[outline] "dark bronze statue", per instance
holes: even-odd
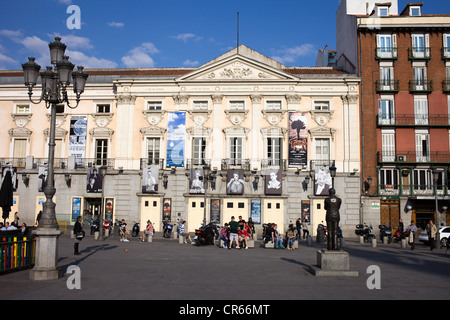
[[[329,191],[330,196],[327,198],[325,200],[326,219],[328,232],[327,239],[327,250],[340,250],[338,240],[338,229],[340,218],[339,211],[341,204],[342,200],[336,196],[334,188],[331,188]]]

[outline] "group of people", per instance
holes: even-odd
[[[239,221],[235,221],[235,217],[233,215],[230,222],[225,224],[221,231],[220,235],[220,239],[223,240],[223,248],[231,249],[234,242],[236,249],[239,249],[245,245],[245,249],[248,249],[248,240],[253,239],[253,235],[254,231],[252,224],[250,226],[249,223],[242,219],[242,216],[239,216]]]
[[[19,225],[19,219],[18,212],[15,212],[14,215],[14,219],[11,223],[4,221],[6,222],[0,222],[0,231],[8,231],[21,230],[22,234],[25,234],[27,231],[27,225],[24,223],[21,224],[23,225]]]
[[[272,241],[275,249],[280,249],[295,250],[294,242],[298,239],[298,234],[296,229],[293,224],[289,224],[288,229],[284,236],[280,233],[277,224],[268,224],[267,228],[264,233],[268,236],[268,239]]]

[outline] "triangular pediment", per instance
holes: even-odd
[[[263,81],[286,80],[299,80],[292,75],[287,73],[282,70],[283,66],[275,61],[260,54],[252,50],[247,48],[248,50],[238,51],[235,49],[201,66],[194,71],[177,79],[177,81]],[[247,51],[251,50],[251,54]]]

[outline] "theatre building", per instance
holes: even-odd
[[[300,217],[311,223],[310,231],[314,235],[318,224],[325,220],[324,201],[333,182],[338,196],[342,198],[341,223],[344,233],[351,234],[359,221],[360,207],[360,173],[359,78],[353,74],[328,68],[287,67],[242,45],[197,68],[88,69],[89,78],[79,106],[73,110],[62,104],[57,108],[55,162],[56,212],[59,223],[71,225],[80,214],[88,221],[103,212],[106,219],[125,219],[130,227],[135,220],[144,226],[149,218],[160,232],[164,217],[173,223],[186,219],[189,232],[194,231],[205,220],[225,224],[232,217],[252,218],[259,233],[264,223],[277,223],[283,232]],[[45,198],[41,188],[45,181],[49,132],[49,111],[43,103],[36,105],[29,102],[22,71],[0,71],[0,126],[4,132],[0,135],[0,157],[2,169],[13,168],[16,184],[14,212],[18,211],[22,222],[33,224]],[[333,178],[330,168],[336,167],[336,174]],[[103,177],[100,168],[107,168]]]
[[[414,219],[419,226],[424,226],[431,219],[449,226],[450,218],[447,209],[449,205],[450,165],[450,14],[425,14],[426,2],[408,3],[404,9],[398,8],[397,0],[383,2],[375,1],[343,0],[337,14],[337,67],[349,72],[353,72],[361,77],[361,123],[362,145],[361,152],[364,212],[371,215],[378,210],[380,223],[397,228],[400,217],[407,223]],[[365,216],[363,223],[371,218]]]

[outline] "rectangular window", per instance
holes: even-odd
[[[194,106],[193,104],[194,110],[207,110],[208,108],[208,102],[206,101],[194,101]]]
[[[382,130],[382,161],[386,162],[389,161],[395,161],[396,152],[395,147],[395,132],[392,128],[388,130]]]
[[[388,7],[386,7],[382,6],[384,7],[379,7],[378,9],[378,13],[380,17],[387,17],[389,13],[389,11]]]
[[[110,105],[108,104],[98,104],[96,110],[97,113],[109,113],[111,112]]]
[[[329,102],[327,101],[315,101],[314,104],[314,109],[317,110],[328,111],[329,109]]]
[[[330,160],[330,139],[326,138],[318,138],[320,139],[315,139],[316,149],[316,160],[323,161],[324,165],[325,164]]]
[[[242,138],[237,137],[234,137],[230,138],[230,155],[231,165],[238,165],[242,164]]]
[[[267,101],[266,106],[267,106],[267,110],[282,110],[280,109],[282,108],[281,101]]]
[[[430,145],[429,141],[430,141],[429,133],[425,130],[426,131],[421,131],[417,130],[415,135],[416,143],[416,161],[419,162],[429,162],[430,160]]]
[[[380,188],[389,190],[392,189],[397,190],[398,188],[399,182],[399,170],[395,169],[381,169],[380,172]]]
[[[413,177],[414,189],[417,190],[424,190],[431,189],[431,174],[430,170],[426,169],[415,169],[413,173]]]
[[[147,156],[148,164],[151,165],[158,165],[160,160],[160,138],[147,138]]]
[[[415,7],[410,7],[410,16],[421,16],[421,7],[419,7],[413,6]]]
[[[390,90],[394,89],[393,86],[394,73],[392,67],[381,67],[380,70],[381,90]]]
[[[153,111],[162,110],[162,102],[160,101],[149,101],[147,104],[147,108],[149,111]]]
[[[450,34],[444,34],[443,37],[443,53],[444,57],[449,58],[450,58]]]
[[[382,124],[395,124],[395,123],[394,100],[386,99],[387,100],[381,99],[379,101],[379,123]]]
[[[377,57],[380,58],[392,59],[397,57],[397,41],[396,34],[378,34],[377,37]]]
[[[30,113],[30,106],[28,105],[17,105],[16,108],[16,113],[21,114]]]
[[[428,103],[427,99],[415,99],[414,102],[414,106],[415,124],[420,125],[427,125],[428,123]]]
[[[193,138],[193,148],[192,152],[193,164],[196,165],[203,165],[205,164],[206,148],[206,139],[204,138]]]
[[[244,101],[230,101],[230,110],[243,110],[245,109],[245,105]]]
[[[96,152],[95,155],[95,162],[97,166],[107,166],[108,143],[108,139],[97,139],[95,143]]]
[[[281,157],[281,147],[282,139],[280,138],[268,138],[267,141],[267,148],[268,164],[272,166],[278,166],[280,165]]]
[[[14,159],[26,158],[27,154],[26,155],[27,143],[27,139],[14,139],[14,143],[13,156]]]

